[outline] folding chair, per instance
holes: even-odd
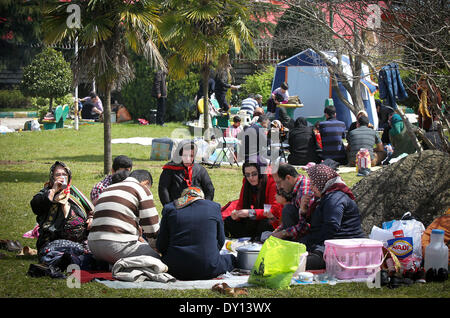
[[[215,159],[211,166],[213,169],[217,164],[217,167],[220,167],[220,162],[222,162],[224,158],[232,167],[234,163],[238,166],[239,166],[235,152],[235,145],[237,144],[237,140],[232,142],[225,137],[222,137],[218,139],[220,148],[216,148],[216,150],[220,149],[219,150]]]

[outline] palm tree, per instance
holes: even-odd
[[[163,4],[162,22],[159,28],[161,34],[168,44],[169,53],[168,64],[171,76],[175,78],[183,77],[188,66],[192,64],[201,65],[201,73],[203,81],[204,103],[204,129],[208,128],[208,83],[211,65],[222,55],[228,53],[230,46],[239,54],[243,42],[253,46],[250,32],[246,24],[249,18],[248,1],[242,0],[165,0]]]
[[[67,40],[79,42],[80,49],[73,63],[76,84],[82,78],[95,81],[99,88],[106,96],[106,103],[103,114],[104,126],[104,173],[108,174],[112,165],[111,142],[111,92],[115,89],[119,89],[125,83],[133,79],[134,71],[129,60],[128,48],[143,56],[150,62],[155,64],[159,67],[165,69],[165,63],[156,45],[157,41],[161,40],[156,25],[159,21],[158,3],[153,0],[80,0],[67,3],[55,1],[44,5],[44,40],[48,43],[56,43]],[[70,28],[67,23],[68,16],[67,6],[77,4],[80,8],[81,28]]]

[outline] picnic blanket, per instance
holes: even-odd
[[[211,289],[215,284],[220,283],[227,283],[231,288],[252,286],[247,283],[249,275],[241,275],[243,276],[231,275],[230,272],[222,275],[217,278],[208,280],[199,280],[185,281],[177,280],[172,282],[164,283],[154,281],[132,282],[121,281],[117,280],[113,281],[107,281],[95,279],[95,281],[105,285],[106,286],[115,289],[129,289],[133,288],[150,289],[162,289],[171,290],[176,289],[180,290],[195,289]]]
[[[238,288],[256,286],[248,283],[249,275],[234,275],[230,273],[222,274],[218,278],[207,280],[203,280],[183,281],[177,280],[173,282],[163,283],[154,281],[132,282],[118,281],[120,280],[108,281],[96,279],[94,281],[102,284],[110,288],[117,289],[130,289],[134,288],[147,289],[183,290],[192,289],[210,289],[218,283],[226,283],[232,288]],[[294,279],[291,280],[290,286],[295,286],[316,284],[333,285],[337,283],[349,283],[353,282],[364,283],[368,283],[366,278],[361,279],[343,280],[324,280],[309,282],[304,282]]]
[[[112,139],[111,142],[113,144],[125,143],[134,144],[139,144],[145,146],[151,146],[152,144],[153,138],[147,137],[134,137],[132,138],[122,138]]]

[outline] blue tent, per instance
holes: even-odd
[[[326,100],[332,97],[337,114],[337,118],[345,123],[348,129],[352,122],[356,120],[355,116],[338,97],[336,90],[332,87],[329,73],[326,64],[318,54],[311,49],[307,49],[277,64],[272,85],[272,91],[279,87],[282,82],[287,82],[289,86],[289,95],[299,97],[304,107],[296,109],[294,113],[294,121],[297,117],[314,118],[322,118]],[[370,122],[374,125],[375,129],[379,128],[374,94],[378,86],[370,80],[368,65],[363,65],[361,84],[364,105],[369,117]],[[351,71],[348,56],[342,56],[342,64],[346,73],[351,76]],[[339,88],[342,94],[351,102],[351,97],[341,83],[339,83]],[[330,61],[338,62],[334,52],[322,52],[328,57]]]

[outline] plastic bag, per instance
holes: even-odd
[[[421,239],[422,235],[425,230],[424,225],[419,221],[413,219],[409,220],[396,220],[389,222],[383,223],[383,229],[387,230],[393,233],[397,231],[403,231],[404,237],[411,237],[412,239],[413,249],[412,253],[421,258],[422,256],[422,246]]]
[[[268,288],[284,288],[289,286],[294,273],[295,273],[298,268],[301,254],[306,253],[306,246],[300,243],[287,241],[270,236],[264,243],[259,253],[251,272],[248,283],[257,285]]]
[[[38,121],[36,119],[31,121],[31,126],[30,124],[31,131],[40,131],[41,129],[40,130],[40,125]]]
[[[421,238],[425,229],[423,224],[421,222],[414,219],[403,219],[411,216],[410,212],[406,212],[403,216],[401,220],[394,220],[382,223],[382,229],[374,226],[370,235],[369,238],[383,242],[385,248],[389,248],[390,251],[394,253],[401,263],[403,269],[409,269],[420,266],[420,263],[422,259],[422,245]]]

